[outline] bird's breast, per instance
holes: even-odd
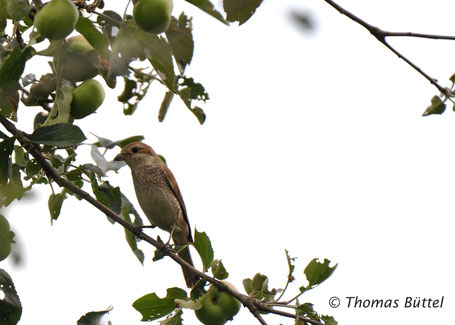
[[[137,173],[133,173],[133,180],[138,201],[142,209],[149,220],[152,224],[166,231],[170,232],[173,226],[181,213],[179,203],[174,194],[167,183],[165,178],[162,178],[158,171],[146,169]]]

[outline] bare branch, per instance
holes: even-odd
[[[421,33],[405,32],[384,32],[386,37],[407,37],[422,38],[438,40],[455,40],[455,36],[442,35],[426,34]]]
[[[415,37],[433,39],[455,40],[455,37],[451,36],[446,36],[426,34],[413,33],[393,32],[384,31],[381,29],[368,23],[352,13],[331,0],[323,0],[339,12],[362,26],[370,32],[375,38],[408,64],[432,84],[443,94],[448,98],[452,96],[450,90],[440,85],[435,78],[433,78],[423,71],[418,66],[408,59],[394,48],[386,41],[386,37]]]

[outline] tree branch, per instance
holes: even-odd
[[[448,98],[453,96],[450,89],[444,87],[439,84],[436,79],[431,77],[406,57],[399,52],[386,41],[386,37],[414,37],[432,39],[455,40],[455,36],[449,36],[425,34],[406,32],[388,32],[370,24],[360,18],[331,0],[323,0],[339,12],[357,23],[366,29],[381,43],[403,60],[420,74],[438,89],[440,93],[444,94]]]
[[[31,142],[24,133],[16,128],[14,124],[4,117],[0,115],[0,122],[21,144],[36,160],[45,172],[47,176],[61,187],[63,187],[76,194],[112,219],[144,241],[154,246],[158,249],[162,249],[170,258],[183,267],[192,271],[201,278],[206,280],[218,287],[221,291],[225,291],[241,302],[258,320],[263,325],[267,325],[259,311],[263,311],[287,317],[297,318],[313,325],[324,325],[319,322],[299,316],[277,310],[267,306],[255,299],[240,293],[230,288],[224,283],[201,272],[178,256],[177,254],[167,249],[166,245],[152,238],[141,231],[138,233],[136,227],[126,221],[115,212],[98,201],[88,193],[61,176],[57,172],[47,161],[43,155],[39,146]]]
[[[405,32],[388,32],[384,31],[386,37],[409,37],[422,38],[440,40],[455,40],[455,36],[444,35],[426,34],[421,33]]]

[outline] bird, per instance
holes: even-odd
[[[152,225],[169,232],[172,239],[175,245],[187,245],[193,242],[187,211],[184,203],[183,198],[173,173],[151,147],[144,143],[140,142],[133,142],[123,147],[121,151],[114,159],[114,161],[123,161],[130,167],[135,190],[138,201],[144,213]],[[182,266],[183,273],[187,287],[192,288],[198,282],[198,277],[190,270]],[[178,252],[178,255],[190,265],[194,266],[188,245]]]

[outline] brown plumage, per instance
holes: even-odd
[[[135,189],[138,201],[142,209],[152,225],[156,226],[172,234],[172,238],[175,244],[180,245],[184,245],[192,242],[192,236],[186,209],[182,196],[174,176],[166,165],[154,151],[151,147],[143,143],[135,142],[124,147],[114,160],[119,161],[125,161],[131,169]],[[198,279],[192,272],[182,267],[186,283],[189,288],[193,287]],[[178,253],[180,257],[193,266],[192,260],[188,246]]]

